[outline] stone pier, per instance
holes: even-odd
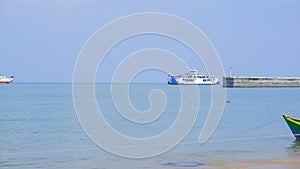
[[[300,87],[300,77],[251,77],[233,76],[229,76],[227,77],[223,77],[223,87],[228,88],[269,88],[276,87],[281,88]]]

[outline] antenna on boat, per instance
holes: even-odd
[[[229,70],[229,75],[231,78],[232,74],[232,67],[230,65]]]

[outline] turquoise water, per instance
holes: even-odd
[[[204,144],[197,144],[198,138],[210,105],[210,86],[200,86],[200,112],[194,126],[191,131],[181,143],[169,151],[156,157],[141,159],[132,159],[119,157],[105,151],[92,142],[82,129],[76,115],[73,104],[71,84],[39,83],[13,83],[0,86],[0,168],[180,168],[180,167],[163,165],[172,162],[197,162],[205,164],[204,168],[216,168],[225,166],[241,166],[245,164],[254,163],[261,164],[256,160],[288,159],[300,157],[300,145],[295,140],[282,117],[283,113],[291,112],[294,117],[300,117],[300,89],[296,88],[256,89],[227,89],[227,98],[232,101],[226,104],[222,119],[213,136]],[[131,92],[130,99],[137,109],[144,110],[149,109],[148,94],[153,89],[159,89],[164,90],[168,101],[165,111],[160,118],[150,124],[142,124],[130,123],[117,113],[110,95],[110,84],[97,84],[95,89],[98,104],[104,112],[104,116],[114,129],[129,136],[142,138],[156,135],[166,130],[176,119],[180,101],[178,87],[164,84],[135,84],[130,87]]]

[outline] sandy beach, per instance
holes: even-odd
[[[199,167],[199,169],[202,168],[211,168],[230,169],[266,169],[270,168],[275,169],[292,169],[299,168],[300,164],[300,157],[296,157],[294,158],[276,158],[256,159],[246,160],[241,159],[229,161],[221,160],[207,163],[207,167]]]

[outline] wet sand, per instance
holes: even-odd
[[[281,158],[261,159],[256,159],[246,160],[240,159],[232,161],[228,161],[222,160],[212,162],[208,162],[206,167],[203,168],[211,168],[230,169],[264,169],[268,168],[277,169],[293,169],[300,168],[300,157],[295,157],[293,158]]]

